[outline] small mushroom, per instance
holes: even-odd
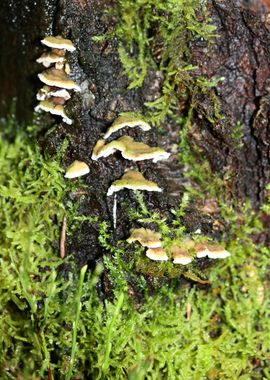
[[[137,126],[141,128],[143,131],[147,131],[151,129],[151,127],[148,123],[144,121],[141,115],[133,115],[129,113],[123,113],[115,120],[111,126],[104,135],[104,139],[106,139],[112,135],[110,134],[112,134],[121,129],[125,127],[127,127],[132,128]]]
[[[62,56],[52,52],[48,52],[41,55],[42,56],[35,61],[44,65],[44,66],[48,68],[49,67],[53,64],[57,63],[61,63],[63,66],[66,58]]]
[[[64,37],[58,36],[47,36],[40,42],[44,45],[54,49],[66,50],[72,52],[76,50],[76,49],[71,40],[63,38]]]
[[[213,243],[202,243],[195,245],[194,249],[197,257],[198,258],[208,257],[212,259],[221,259],[226,258],[231,255],[230,253],[221,246],[217,244]]]
[[[57,115],[62,117],[64,122],[70,125],[73,121],[69,118],[65,112],[64,106],[60,104],[56,104],[49,100],[43,100],[35,107],[35,111],[44,110],[42,111],[48,112],[54,115]]]
[[[111,196],[113,193],[121,190],[125,188],[133,190],[141,190],[150,191],[161,192],[162,190],[156,183],[148,180],[139,172],[130,170],[131,171],[128,171],[122,176],[120,180],[118,180],[114,181],[108,190],[107,195],[107,196]]]
[[[138,241],[143,247],[154,248],[158,248],[162,246],[161,239],[161,234],[159,233],[146,228],[139,228],[137,229],[133,229],[132,228],[130,237],[127,240],[128,243],[133,243],[131,242]]]
[[[168,257],[164,249],[160,247],[158,248],[151,248],[147,249],[146,254],[146,256],[152,260],[159,261],[168,261]]]
[[[175,264],[179,264],[186,265],[192,262],[193,261],[193,257],[184,249],[180,246],[176,244],[175,244],[171,246],[171,251],[173,259],[173,263]]]
[[[90,170],[88,165],[84,162],[76,160],[67,168],[66,172],[65,177],[66,178],[70,179],[82,176],[88,174]]]
[[[154,162],[164,159],[166,159],[171,155],[163,149],[158,147],[151,147],[141,142],[134,141],[131,137],[127,136],[123,136],[118,139],[111,142],[106,145],[103,139],[101,145],[100,139],[97,143],[98,147],[95,146],[93,154],[92,159],[96,160],[102,157],[106,157],[113,153],[117,150],[121,151],[123,158],[134,161],[151,160]]]
[[[80,91],[80,86],[78,85],[66,75],[64,71],[60,70],[58,70],[55,68],[50,68],[39,74],[38,75],[38,76],[41,81],[49,86],[53,86],[57,87],[76,91]]]
[[[63,98],[65,101],[70,99],[71,97],[69,93],[66,89],[60,89],[56,87],[55,88],[45,85],[38,91],[37,95],[37,99],[40,100],[44,100],[51,97],[56,97]]]

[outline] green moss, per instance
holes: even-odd
[[[153,0],[149,1],[139,0],[135,1],[129,0],[122,0],[118,2],[117,16],[119,20],[114,34],[119,38],[119,56],[123,66],[123,70],[130,80],[129,88],[141,87],[150,69],[159,72],[159,76],[163,78],[160,97],[154,101],[146,103],[148,110],[148,117],[152,124],[158,125],[168,116],[173,116],[178,109],[180,103],[188,102],[191,107],[199,106],[199,100],[198,95],[207,94],[213,99],[206,116],[212,123],[216,118],[220,118],[219,103],[211,88],[217,85],[219,79],[208,80],[200,76],[192,75],[192,71],[197,68],[191,64],[190,49],[190,42],[200,39],[210,42],[215,35],[215,28],[211,23],[204,0],[189,0],[181,1],[171,0],[164,2]]]

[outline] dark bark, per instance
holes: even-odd
[[[107,160],[91,161],[90,156],[93,146],[115,117],[122,111],[141,111],[145,101],[150,99],[156,89],[151,88],[151,72],[146,80],[150,84],[142,89],[127,90],[128,80],[123,74],[117,51],[117,39],[99,43],[93,42],[92,37],[112,30],[116,20],[104,13],[104,9],[114,6],[111,0],[49,0],[45,2],[28,0],[21,11],[21,3],[9,0],[0,4],[1,24],[1,70],[4,80],[0,90],[2,115],[7,112],[7,106],[13,96],[18,96],[17,109],[21,120],[28,120],[35,103],[35,93],[41,86],[35,74],[43,69],[34,62],[43,50],[39,40],[46,34],[60,34],[71,39],[78,48],[70,57],[73,78],[85,88],[82,94],[73,96],[67,107],[75,121],[71,127],[59,122],[55,131],[46,138],[40,137],[40,144],[51,153],[58,150],[67,134],[71,143],[63,158],[63,164],[68,166],[75,158],[87,162],[90,167],[90,174],[84,178],[87,185],[87,196],[81,204],[81,211],[92,216],[98,216],[112,224],[113,197],[106,197],[106,192],[111,182],[120,177],[126,168],[137,167],[149,178],[159,183],[166,191],[162,194],[146,194],[146,201],[151,209],[160,212],[161,217],[170,217],[168,211],[179,204],[183,190],[183,173],[174,157],[167,162],[157,165],[150,163],[131,164],[116,155],[110,156]],[[264,188],[269,179],[269,107],[270,93],[269,20],[264,6],[260,2],[232,1],[218,1],[210,0],[209,9],[220,36],[210,48],[199,42],[192,45],[193,62],[199,66],[197,74],[202,73],[210,78],[214,75],[225,77],[223,83],[216,89],[225,119],[214,125],[200,118],[200,108],[195,116],[198,143],[211,163],[214,170],[222,174],[231,171],[231,194],[238,199],[250,198],[255,206],[259,206],[264,198]],[[70,251],[76,250],[77,260],[81,265],[103,255],[98,243],[96,227],[86,223],[81,226],[85,242],[70,241]],[[133,193],[124,191],[118,195],[118,224],[113,236],[115,240],[126,238],[130,227],[125,208],[124,201],[131,207],[137,207]],[[154,130],[146,134],[139,131],[129,131],[130,135],[154,144],[158,142],[168,149],[178,141],[178,132],[173,125],[168,125],[168,132],[160,138]],[[188,231],[194,231],[200,227],[203,233],[213,235],[213,219],[202,215],[192,209],[185,221]],[[244,146],[237,150],[230,135],[237,120],[244,124]],[[209,99],[200,99],[202,111],[209,107]]]

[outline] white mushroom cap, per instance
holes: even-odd
[[[78,85],[66,75],[64,71],[60,70],[58,70],[55,68],[51,68],[43,72],[38,74],[38,76],[41,81],[49,86],[52,86],[67,89],[76,91],[80,91],[80,86]]]
[[[62,38],[61,36],[46,36],[42,41],[41,39],[42,44],[43,44],[51,48],[62,49],[72,52],[76,50],[76,49],[71,40]]]
[[[64,122],[70,125],[71,124],[73,123],[72,119],[69,118],[65,112],[64,106],[62,105],[56,105],[51,101],[47,100],[43,100],[45,101],[41,101],[35,108],[35,111],[39,111],[42,110],[46,112],[48,112],[54,115],[57,115],[62,117]]]
[[[162,189],[158,187],[158,185],[154,182],[148,180],[144,178],[144,176],[139,172],[130,170],[124,174],[120,180],[118,180],[114,181],[108,190],[107,195],[108,196],[112,195],[113,193],[121,190],[125,188],[133,190],[142,190],[149,191],[162,192]]]
[[[64,64],[65,60],[65,57],[62,56],[52,52],[48,52],[41,55],[36,61],[37,62],[42,64],[46,67],[52,66],[51,65],[51,64],[56,63],[60,63]]]
[[[106,139],[109,137],[115,132],[125,127],[127,127],[132,128],[137,126],[141,128],[143,131],[147,131],[151,129],[151,127],[148,123],[144,121],[141,115],[135,114],[126,113],[122,113],[113,123],[111,126],[104,135],[103,138]]]
[[[200,258],[207,257],[207,256],[212,259],[221,259],[229,257],[231,254],[221,246],[217,244],[213,243],[200,243],[194,247],[195,252],[197,257]]]
[[[82,176],[88,174],[90,170],[89,167],[86,163],[81,161],[75,160],[67,169],[65,176],[65,178],[71,179],[74,178]]]
[[[175,244],[171,247],[171,251],[173,259],[173,263],[175,264],[179,264],[186,265],[192,262],[193,260],[193,258],[191,254],[190,254],[181,247],[181,246]]]
[[[138,241],[142,246],[150,248],[158,248],[162,246],[161,238],[161,234],[152,230],[144,228],[137,228],[139,229],[135,229],[131,230],[131,235],[127,240],[128,243],[131,243],[135,241]]]
[[[58,88],[54,89],[49,86],[45,85],[38,91],[37,96],[37,100],[44,100],[51,97],[59,97],[64,99],[65,100],[69,100],[71,97],[69,93],[66,89],[60,89]]]
[[[160,247],[158,248],[151,248],[147,249],[146,254],[146,256],[152,260],[159,261],[168,261],[168,257],[164,249]]]

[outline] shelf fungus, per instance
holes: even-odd
[[[65,178],[71,179],[75,178],[88,174],[90,170],[88,165],[84,162],[76,160],[67,168]]]
[[[111,196],[114,192],[117,192],[125,188],[127,189],[136,190],[141,190],[158,192],[162,192],[162,189],[154,182],[148,180],[139,172],[130,170],[125,173],[121,178],[121,179],[114,181],[112,184],[109,188],[107,194],[107,196]]]
[[[186,265],[192,262],[193,260],[193,258],[191,254],[180,246],[175,244],[171,246],[171,252],[173,259],[173,263],[175,264],[179,264]]]
[[[151,248],[147,249],[146,254],[146,256],[152,260],[159,261],[168,261],[169,257],[167,255],[165,251],[162,247],[158,247],[160,248]]]
[[[80,86],[70,79],[63,70],[59,70],[55,68],[50,68],[41,73],[38,74],[39,79],[44,83],[49,86],[57,87],[70,90],[79,91],[80,91]]]
[[[140,115],[134,115],[127,113],[123,113],[115,120],[111,126],[104,135],[103,138],[105,139],[109,138],[112,134],[123,128],[128,127],[130,128],[137,127],[141,128],[143,131],[147,131],[151,129],[151,126],[146,122],[143,119]]]
[[[46,52],[48,53],[44,53],[35,61],[42,64],[47,68],[51,66],[52,64],[61,63],[61,66],[62,68],[64,64],[66,59],[64,56],[51,52]]]
[[[151,147],[141,142],[134,141],[131,137],[127,136],[123,136],[116,140],[114,140],[107,144],[105,144],[105,140],[99,140],[94,148],[92,156],[92,160],[98,160],[99,158],[106,157],[116,152],[117,150],[121,152],[123,158],[134,161],[151,160],[154,162],[168,158],[171,155],[163,149],[158,147]]]
[[[56,97],[61,98],[65,101],[70,99],[71,97],[69,93],[66,89],[62,89],[57,87],[52,87],[45,85],[39,90],[36,97],[37,97],[37,100],[45,100],[51,97]]]
[[[65,50],[68,51],[72,52],[76,50],[76,49],[71,40],[63,38],[64,37],[58,36],[46,36],[42,41],[41,39],[41,43],[48,47],[55,49]]]
[[[54,115],[57,115],[62,117],[64,122],[70,125],[72,124],[73,120],[69,118],[65,111],[64,106],[61,104],[56,104],[51,100],[43,100],[35,107],[35,111],[39,111],[42,110],[46,112],[48,112]]]
[[[208,258],[215,259],[221,259],[229,257],[231,254],[221,246],[215,243],[210,243],[206,242],[208,243],[202,243],[195,245],[194,250],[196,254],[197,258],[210,257]]]
[[[131,233],[130,237],[127,240],[128,243],[134,243],[132,242],[138,241],[143,247],[154,248],[160,248],[162,245],[161,238],[161,234],[159,233],[146,228],[140,228],[136,229],[133,229],[130,231]]]

